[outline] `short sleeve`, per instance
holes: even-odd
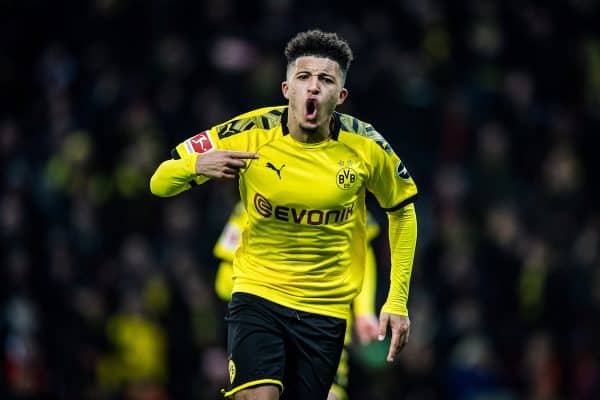
[[[384,148],[372,142],[371,159],[372,170],[367,182],[367,187],[369,191],[373,193],[382,208],[388,211],[393,211],[400,208],[414,200],[418,192],[417,187],[407,168],[401,160],[390,147]]]

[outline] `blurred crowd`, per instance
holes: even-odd
[[[349,101],[339,109],[372,123],[389,141],[419,184],[419,238],[409,305],[412,323],[411,341],[396,364],[385,364],[385,342],[351,348],[350,400],[393,399],[536,399],[600,399],[600,266],[599,159],[597,149],[600,120],[600,5],[592,0],[573,0],[560,2],[403,0],[355,5],[340,1],[311,3],[289,0],[188,2],[116,0],[45,2],[25,0],[0,2],[0,225],[2,266],[0,280],[0,399],[98,399],[155,400],[218,399],[227,379],[224,314],[227,306],[214,295],[213,279],[217,264],[211,249],[238,195],[232,182],[214,181],[172,199],[153,198],[148,189],[149,177],[175,144],[198,132],[250,109],[285,103],[279,91],[284,72],[283,46],[296,32],[315,27],[336,31],[351,42],[356,58],[348,76]],[[385,231],[375,242],[379,272],[377,305],[382,305],[388,288],[389,252]],[[370,207],[384,228],[387,218],[370,197]]]

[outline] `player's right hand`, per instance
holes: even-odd
[[[257,159],[259,158],[258,154],[249,152],[215,150],[215,151],[199,154],[195,166],[195,170],[198,175],[203,175],[210,178],[217,179],[223,179],[221,178],[232,179],[237,178],[240,170],[241,169],[246,167],[246,159]]]
[[[367,344],[377,339],[379,331],[379,321],[375,315],[363,315],[359,316],[355,316],[354,320],[355,324],[355,330],[360,343],[361,344]]]

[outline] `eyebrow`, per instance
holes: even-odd
[[[295,76],[306,73],[310,75],[323,76],[331,78],[335,80],[337,80],[337,77],[328,73],[324,72],[322,72],[315,74],[308,70],[301,70],[296,72]]]

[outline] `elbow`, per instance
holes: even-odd
[[[167,160],[158,167],[150,179],[150,190],[153,195],[160,197],[173,197],[190,188],[190,183],[193,178],[193,176],[184,169],[180,160]]]
[[[161,179],[158,178],[156,172],[155,172],[150,180],[150,190],[152,194],[156,196],[165,198],[166,197],[170,197],[176,194],[168,190],[168,187],[161,182]]]

